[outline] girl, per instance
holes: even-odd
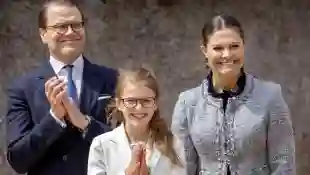
[[[142,67],[131,71],[120,71],[120,75],[115,95],[115,105],[112,114],[112,118],[122,122],[121,125],[110,132],[102,134],[94,139],[91,145],[88,164],[88,175],[168,175],[185,175],[186,171],[184,167],[184,155],[183,144],[174,136],[168,128],[163,118],[160,117],[158,106],[158,101],[159,95],[157,82],[150,72]]]

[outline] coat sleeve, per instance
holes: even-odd
[[[105,133],[109,131],[111,131],[111,127],[107,124],[106,125],[106,121],[103,115],[99,115],[99,117],[88,116],[90,121],[89,126],[83,131],[82,135],[85,140],[90,144],[91,144],[93,139],[97,136],[103,133]],[[101,120],[100,117],[101,116]]]
[[[185,154],[184,145],[181,139],[179,139],[175,134],[174,137],[174,148],[175,150],[177,155],[178,155],[181,165],[182,166],[176,165],[171,174],[172,175],[187,175],[186,159]]]
[[[6,116],[7,126],[7,158],[9,163],[16,172],[21,173],[26,173],[40,158],[48,149],[50,145],[54,143],[57,138],[61,135],[64,130],[56,121],[51,115],[49,111],[46,111],[46,115],[42,116],[42,120],[38,124],[34,124],[32,121],[31,111],[26,98],[24,90],[22,89],[22,85],[18,84],[8,88],[8,111]]]
[[[191,116],[187,116],[187,112],[186,111],[188,107],[185,101],[182,93],[181,93],[177,102],[176,103],[173,114],[172,119],[172,123],[171,128],[173,133],[179,138],[180,138],[184,146],[187,174],[190,175],[194,175],[198,174],[198,156],[191,137],[188,126],[188,117],[193,117]]]
[[[106,169],[106,165],[104,159],[104,152],[102,146],[98,137],[96,137],[92,142],[90,148],[88,162],[88,175],[107,175]]]
[[[111,175],[113,174],[109,174],[107,167],[108,167],[106,162],[110,160],[106,159],[106,154],[108,153],[105,153],[104,145],[107,146],[100,140],[100,136],[96,137],[95,137],[92,142],[90,148],[88,162],[88,166],[87,175]],[[121,170],[115,175],[125,175],[125,172]]]
[[[268,146],[269,166],[271,170],[271,175],[280,175],[284,174],[289,175],[296,175],[295,158],[295,146],[293,130],[288,107],[283,98],[281,91],[281,87],[278,85],[271,102],[269,108],[268,138],[267,142]]]

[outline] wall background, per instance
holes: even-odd
[[[204,21],[209,19],[216,14],[223,12],[236,16],[242,22],[246,35],[246,71],[264,79],[275,81],[281,84],[284,96],[291,110],[293,123],[296,133],[298,175],[307,175],[310,171],[310,146],[310,109],[310,54],[309,50],[310,38],[309,32],[310,28],[310,0],[262,0],[258,1],[250,0],[150,0],[108,0],[105,5],[99,0],[85,1],[79,0],[89,20],[87,24],[88,32],[88,43],[85,55],[94,62],[112,67],[119,67],[132,62],[143,62],[151,65],[158,77],[162,90],[162,103],[165,108],[163,113],[169,123],[173,107],[179,92],[199,84],[206,73],[203,67],[203,57],[199,50],[200,31]],[[1,0],[0,5],[0,97],[0,115],[5,115],[6,110],[5,89],[9,81],[38,65],[49,56],[40,41],[36,22],[40,1],[32,0],[17,1]],[[3,116],[0,121],[1,125],[0,140],[0,174],[6,175],[13,174],[9,169],[4,159],[5,141],[4,134],[5,128]]]

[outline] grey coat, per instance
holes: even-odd
[[[172,131],[177,135],[183,139],[186,152],[188,175],[194,175],[198,174],[207,175],[226,175],[226,165],[230,166],[232,175],[295,175],[295,148],[293,130],[288,108],[282,96],[280,85],[270,82],[263,81],[253,77],[252,75],[246,74],[246,84],[242,93],[238,96],[229,99],[225,114],[222,105],[222,100],[211,96],[208,92],[208,83],[205,79],[200,86],[181,93],[175,107],[172,122]],[[227,122],[227,129],[224,135],[224,117]],[[224,149],[225,137],[228,144],[227,149]]]

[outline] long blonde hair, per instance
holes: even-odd
[[[156,145],[156,146],[161,153],[170,159],[171,162],[175,165],[182,166],[179,158],[173,146],[174,144],[174,138],[172,133],[168,127],[164,119],[160,115],[159,109],[157,109],[154,114],[149,124],[150,128],[151,139],[151,143]],[[143,83],[147,87],[153,90],[156,96],[156,102],[158,102],[159,94],[159,90],[157,82],[152,72],[145,68],[141,66],[137,67],[126,70],[123,69],[118,72],[120,72],[117,83],[115,94],[115,98],[121,98],[120,97],[122,92],[127,83]],[[124,122],[124,118],[122,114],[116,107],[115,103],[115,99],[113,99],[108,108],[108,120],[116,120],[116,122]]]

